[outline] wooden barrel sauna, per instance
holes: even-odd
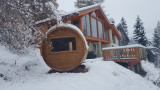
[[[49,29],[46,35],[46,38],[43,39],[41,45],[41,54],[44,60],[48,66],[54,70],[59,71],[69,71],[77,67],[78,66],[85,60],[88,53],[87,48],[88,50],[88,45],[85,38],[84,37],[81,31],[76,26],[69,24],[63,24],[65,25],[60,25],[52,27]]]

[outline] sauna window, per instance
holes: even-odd
[[[72,37],[70,38],[61,38],[51,39],[52,44],[51,45],[52,47],[51,52],[56,52],[65,51],[69,51],[76,50],[76,38]]]

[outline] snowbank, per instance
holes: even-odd
[[[3,90],[159,90],[157,86],[156,86],[151,82],[145,79],[139,75],[113,62],[109,61],[102,61],[102,58],[92,59],[90,59],[86,60],[83,64],[90,70],[86,73],[59,73],[45,74],[47,73],[49,69],[42,59],[39,53],[39,50],[35,50],[27,55],[23,56],[18,56],[9,52],[5,48],[0,46],[0,69],[0,73],[4,75],[10,79],[6,80],[4,80],[1,76],[0,79],[0,89]]]
[[[153,82],[157,82],[157,81],[160,77],[160,69],[156,68],[153,63],[149,63],[148,61],[142,61],[141,64],[142,64],[142,68],[147,72],[147,76],[146,74],[145,78]],[[159,80],[159,82],[160,82],[160,81]]]

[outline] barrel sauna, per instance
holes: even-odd
[[[52,27],[50,28],[46,35],[46,38],[43,39],[41,45],[41,55],[43,58],[45,62],[48,66],[54,70],[63,72],[64,71],[69,71],[76,68],[78,66],[85,60],[88,53],[87,48],[88,50],[88,45],[85,38],[80,30],[80,29],[73,25],[69,24],[64,24],[66,25],[61,25]]]

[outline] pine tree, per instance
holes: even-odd
[[[124,29],[126,34],[128,35],[128,31],[127,27],[128,27],[125,19],[122,17],[121,22],[121,24],[123,28]]]
[[[80,8],[85,7],[90,5],[97,4],[95,3],[99,4],[105,1],[103,0],[77,0],[77,2],[75,2],[75,7]]]
[[[133,39],[138,43],[144,46],[148,46],[149,44],[149,42],[146,36],[145,37],[145,33],[144,29],[143,24],[139,16],[137,16],[136,22],[134,26],[135,29],[134,30],[133,35],[134,33]]]
[[[155,28],[154,32],[153,36],[154,34],[153,39],[153,46],[159,49],[160,49],[160,23],[159,20],[156,28]]]
[[[154,62],[156,66],[160,67],[160,58],[159,60],[160,56],[160,23],[158,20],[157,26],[154,30],[153,39],[153,45],[155,48],[154,52],[155,54]]]

